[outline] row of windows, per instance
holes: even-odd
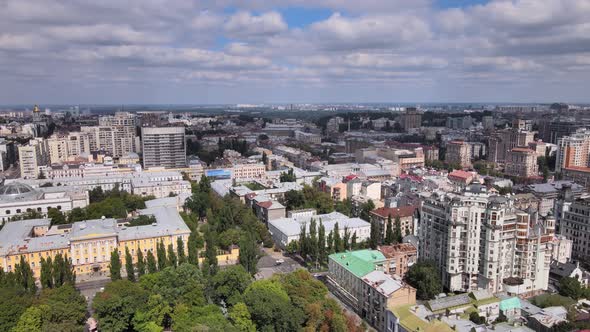
[[[11,210],[8,209],[4,211],[6,215],[10,215],[11,214]],[[16,214],[18,214],[22,213],[22,210],[20,209],[16,209]],[[36,208],[37,212],[42,212],[42,208],[40,207]],[[30,212],[34,210],[32,208],[28,208],[27,207],[26,212]],[[63,206],[59,205],[56,208],[61,211],[62,207]],[[47,209],[48,210],[52,208],[51,206],[48,206]]]

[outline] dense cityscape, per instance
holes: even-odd
[[[590,332],[590,102],[587,85],[590,74],[590,0],[363,0],[0,0],[0,332]]]
[[[590,244],[587,226],[590,216],[590,141],[588,105],[553,104],[396,106],[392,105],[228,105],[224,107],[171,110],[93,110],[91,106],[6,107],[0,115],[2,185],[0,189],[0,234],[2,331],[73,331],[82,330],[121,331],[293,331],[302,330],[351,331],[567,331],[586,328]]]

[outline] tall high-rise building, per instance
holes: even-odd
[[[589,167],[590,143],[590,130],[583,128],[578,130],[570,136],[563,136],[557,140],[557,144],[558,148],[556,158],[556,166],[555,168],[556,172],[561,172],[562,168],[577,167]]]
[[[420,243],[419,258],[434,261],[442,278],[443,286],[451,291],[470,291],[480,289],[485,289],[491,292],[508,291],[512,293],[524,294],[547,289],[552,248],[555,229],[555,221],[554,217],[541,218],[535,213],[529,213],[515,208],[513,197],[494,195],[488,192],[485,186],[472,183],[460,194],[440,192],[422,194],[424,200],[421,208],[418,235]]]
[[[136,130],[137,122],[136,114],[124,112],[117,112],[115,115],[99,117],[99,126],[87,127],[82,127],[81,131],[89,134],[89,138],[90,150],[94,152],[99,151],[105,152],[109,154],[113,157],[118,158],[125,156],[132,152],[140,152],[140,145]]]
[[[412,129],[421,127],[422,119],[422,113],[414,107],[410,107],[405,110],[405,112],[400,115],[400,124],[402,128],[406,131]]]
[[[456,164],[463,168],[471,166],[471,146],[467,143],[463,141],[452,141],[447,144],[447,148],[445,156],[445,161],[452,164]]]
[[[142,140],[143,162],[144,168],[156,167],[175,168],[186,167],[186,152],[185,131],[184,127],[142,127]]]
[[[489,139],[488,158],[489,162],[500,163],[505,163],[509,152],[514,148],[519,147],[528,147],[529,143],[534,142],[534,132],[530,131],[522,130],[515,128],[511,128],[507,129],[496,131]]]
[[[40,173],[39,166],[46,166],[49,161],[49,157],[47,141],[41,138],[36,138],[29,141],[28,145],[18,147],[19,156],[20,174],[22,178],[31,178],[33,179],[38,178]]]
[[[87,154],[91,153],[89,135],[87,132],[73,132],[63,136],[54,135],[46,140],[49,153],[49,160],[51,164],[60,163],[73,160],[83,154]]]
[[[526,148],[513,148],[507,155],[505,171],[507,175],[522,177],[526,178],[536,176],[538,175],[538,169],[537,156],[536,152],[530,149]]]

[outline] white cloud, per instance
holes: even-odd
[[[253,15],[248,12],[238,12],[230,17],[224,25],[225,30],[228,35],[234,38],[251,38],[272,36],[285,31],[289,28],[279,12],[269,12],[258,15]]]

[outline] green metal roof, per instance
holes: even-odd
[[[500,310],[504,311],[507,310],[515,309],[520,309],[521,307],[520,301],[517,297],[513,297],[511,298],[510,298],[500,301]]]
[[[334,261],[345,268],[356,276],[360,278],[375,270],[375,265],[386,260],[385,256],[379,251],[375,250],[363,249],[364,250],[351,251],[349,252],[335,253],[329,256]]]

